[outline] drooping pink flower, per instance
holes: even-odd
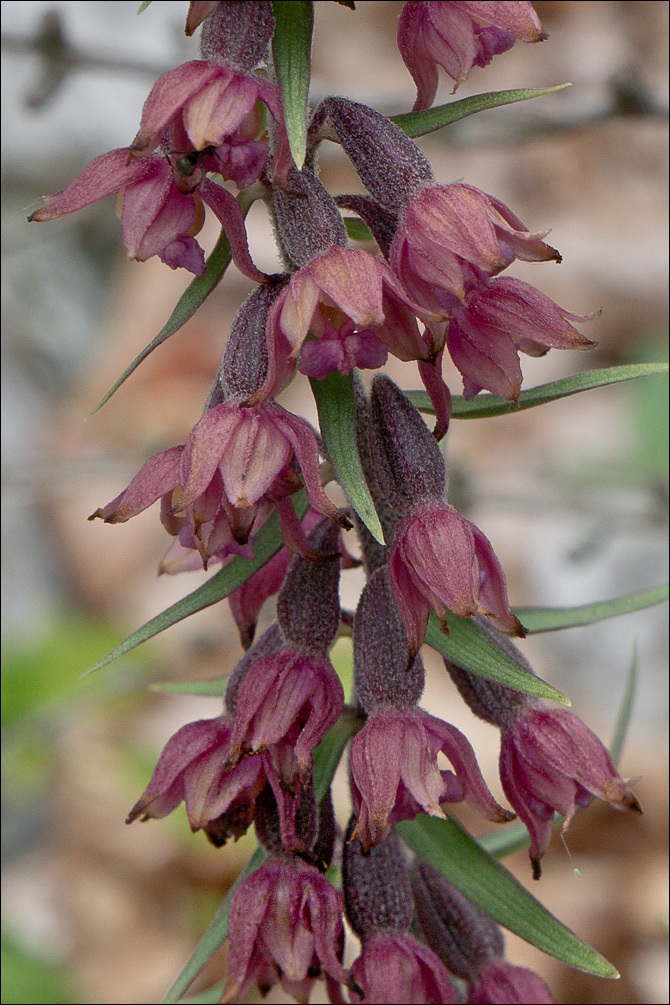
[[[534,972],[525,968],[514,966],[504,959],[495,958],[484,968],[476,983],[469,988],[467,1001],[469,1005],[553,1005],[554,1000],[545,982]]]
[[[287,646],[279,651],[254,662],[245,675],[237,691],[234,722],[231,733],[228,763],[231,767],[250,753],[259,753],[282,742],[290,743],[295,753],[300,781],[307,781],[312,764],[312,751],[338,719],[343,707],[344,697],[342,685],[328,657],[315,652],[307,653],[293,646]]]
[[[452,983],[444,966],[432,950],[420,943],[409,934],[401,933],[387,934],[381,933],[364,941],[362,953],[352,966],[351,979],[350,1002],[355,1003],[363,1002],[367,1005],[383,1005],[391,1001],[404,1005],[438,1005],[457,1001]]]
[[[372,329],[357,330],[355,324],[346,319],[339,329],[326,320],[320,339],[303,342],[298,370],[310,378],[322,379],[331,372],[336,371],[344,375],[349,374],[354,367],[361,369],[376,369],[384,366],[388,358],[388,350]]]
[[[555,810],[564,817],[563,831],[567,828],[578,807],[586,806],[594,795],[619,810],[630,809],[641,813],[640,805],[627,782],[621,778],[611,757],[602,743],[575,714],[565,709],[551,709],[532,702],[515,709],[501,729],[500,775],[504,791],[511,804],[527,827],[531,838],[530,855],[535,879],[541,875],[540,860],[548,848]]]
[[[210,409],[194,427],[185,445],[171,448],[151,458],[120,495],[91,515],[109,523],[125,522],[162,497],[163,503],[162,519],[169,532],[179,534],[186,520],[198,546],[204,566],[226,541],[221,532],[226,525],[237,542],[243,544],[248,540],[258,514],[268,515],[264,505],[269,502],[278,509],[285,544],[295,551],[310,550],[289,496],[302,486],[294,461],[298,464],[313,509],[345,525],[344,519],[323,490],[319,468],[319,450],[314,432],[307,423],[270,400],[249,408],[238,400],[230,400]]]
[[[411,299],[425,309],[447,319],[471,289],[484,289],[489,278],[508,266],[515,258],[525,261],[561,261],[559,253],[541,240],[548,231],[533,233],[499,200],[470,185],[458,183],[447,185],[424,185],[418,188],[405,208],[389,251],[389,261]]]
[[[156,255],[172,269],[184,268],[198,276],[204,275],[206,267],[203,250],[195,239],[205,220],[203,202],[208,205],[225,227],[236,264],[245,275],[259,283],[266,277],[254,267],[249,254],[242,211],[230,192],[204,179],[204,170],[224,170],[221,161],[210,158],[211,164],[191,169],[181,162],[184,158],[153,153],[141,160],[128,160],[128,149],[116,149],[96,158],[65,188],[51,196],[41,196],[44,205],[29,217],[30,222],[46,222],[77,211],[111,194],[119,193],[122,198],[121,214],[122,234],[128,257],[142,262]],[[245,179],[248,166],[239,162],[240,177]]]
[[[199,230],[204,220],[204,212],[198,194],[180,192],[174,181],[172,168],[163,156],[155,155],[142,161],[128,161],[128,150],[119,148],[96,158],[65,188],[52,196],[42,198],[45,205],[28,218],[34,222],[45,222],[76,211],[108,195],[124,191],[121,218],[123,237],[128,257],[142,262],[156,255],[173,269],[182,267],[198,276],[205,273],[204,255],[194,236]]]
[[[242,72],[229,65],[219,65],[208,60],[193,60],[163,74],[155,83],[144,104],[139,131],[129,149],[132,157],[141,158],[150,155],[159,144],[165,131],[176,122],[184,131],[190,142],[190,147],[197,151],[219,147],[243,125],[259,99],[266,103],[273,114],[277,114],[283,122],[277,86],[251,74]]]
[[[297,356],[309,332],[321,340],[333,338],[333,328],[341,341],[357,334],[362,341],[356,349],[356,357],[366,364],[370,347],[365,345],[366,338],[373,335],[394,355],[403,360],[427,359],[430,353],[419,332],[416,322],[416,310],[424,314],[420,308],[415,309],[386,262],[360,249],[347,249],[336,244],[291,276],[290,282],[273,307],[268,320],[268,330],[278,329],[292,346],[291,356]],[[316,355],[321,373],[329,350],[320,347],[310,350],[309,354]]]
[[[525,630],[509,607],[504,573],[488,539],[474,524],[459,515],[455,509],[436,499],[418,504],[398,525],[389,560],[389,575],[395,599],[404,621],[411,653],[415,654],[423,641],[430,609],[434,609],[442,622],[443,630],[448,633],[447,609],[462,618],[484,613],[501,632],[524,637]]]
[[[455,81],[454,92],[467,77],[474,65],[485,67],[494,56],[511,48],[518,38],[526,42],[537,42],[546,38],[536,13],[530,2],[441,2],[417,0],[405,4],[398,23],[398,45],[401,55],[417,86],[417,98],[413,110],[428,108],[435,98],[438,82],[438,65]]]
[[[314,982],[322,974],[333,987],[347,981],[348,975],[342,964],[344,936],[342,921],[342,896],[315,867],[295,857],[273,855],[243,882],[233,896],[229,920],[230,950],[228,960],[228,982],[222,1002],[242,1001],[247,989],[253,982],[265,993],[278,981],[286,993],[301,1001],[307,1001]]]
[[[269,784],[276,801],[284,847],[300,851],[304,850],[296,825],[301,790],[297,781],[300,769],[293,750],[294,742],[277,743],[271,751],[248,757],[231,767],[229,763],[232,719],[228,714],[209,720],[201,720],[184,725],[166,744],[146,789],[127,817],[127,824],[136,820],[161,819],[170,814],[183,800],[192,832],[203,829],[210,842],[219,847],[232,837],[237,839],[245,833],[254,819],[256,800]]]
[[[486,786],[470,744],[459,730],[416,707],[400,709],[389,706],[373,713],[352,742],[350,759],[352,798],[358,819],[353,837],[359,841],[364,851],[384,840],[396,821],[413,818],[419,811],[438,817],[445,817],[439,803],[465,801],[485,817],[499,822],[511,819],[512,815],[497,804]],[[436,758],[441,751],[448,758],[455,771],[439,770]]]
[[[483,290],[474,290],[467,294],[466,303],[455,308],[447,330],[447,347],[454,362],[463,376],[465,398],[470,398],[483,389],[518,402],[522,379],[518,355],[519,350],[535,357],[543,355],[551,348],[587,350],[594,347],[595,343],[581,335],[567,320],[588,320],[588,317],[573,314],[559,307],[551,299],[529,285],[511,277],[503,276],[491,280]]]

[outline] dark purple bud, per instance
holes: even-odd
[[[504,938],[497,924],[462,894],[442,876],[425,863],[415,860],[412,866],[410,875],[416,915],[424,940],[454,975],[473,984],[492,958],[502,956],[504,952]]]
[[[268,784],[256,800],[254,823],[258,841],[269,854],[278,854],[287,850],[282,840],[280,815],[272,788]],[[312,780],[306,787],[300,786],[296,793],[297,805],[294,824],[299,846],[306,850],[313,846],[317,830],[317,811]]]
[[[413,915],[411,889],[403,855],[398,839],[392,833],[381,843],[371,848],[367,854],[363,854],[360,843],[350,837],[357,821],[353,817],[347,829],[343,852],[343,887],[346,917],[357,936],[363,941],[381,932],[402,933],[408,931]]]
[[[353,370],[353,391],[355,410],[355,430],[356,442],[363,472],[383,528],[385,541],[393,541],[398,515],[382,494],[378,484],[370,454],[369,437],[369,398],[365,384],[359,372]],[[376,540],[354,511],[354,519],[361,547],[364,566],[368,577],[378,568],[388,562],[388,549]]]
[[[272,4],[267,0],[227,0],[219,3],[205,21],[202,28],[200,43],[202,58],[217,64],[227,63],[248,71],[253,70],[264,57],[274,30],[274,19],[272,13]]]
[[[463,699],[473,713],[481,719],[493,725],[500,727],[508,725],[523,708],[537,702],[530,695],[471,673],[459,667],[445,659],[445,666]],[[526,658],[510,640],[490,624],[487,618],[479,615],[472,619],[491,637],[505,654],[513,660],[524,670],[534,675],[534,671]]]
[[[229,677],[225,693],[225,710],[233,719],[236,713],[239,689],[247,673],[253,664],[264,657],[277,652],[285,644],[278,624],[275,622],[268,628],[252,647],[247,650],[238,662]]]
[[[354,668],[356,688],[359,702],[367,714],[371,715],[382,707],[410,708],[419,701],[424,688],[424,667],[418,656],[409,668],[407,664],[408,645],[403,621],[393,596],[386,568],[380,568],[369,580],[360,597],[354,624]]]
[[[380,488],[389,503],[402,515],[406,515],[419,503],[442,499],[446,486],[446,470],[441,450],[418,412],[399,388],[388,377],[376,376],[372,384],[369,433],[371,457]]]
[[[388,258],[388,254],[398,223],[398,218],[396,214],[385,209],[369,196],[354,194],[336,196],[335,201],[338,206],[356,212],[371,232],[385,258]]]
[[[280,628],[287,642],[305,651],[325,654],[338,629],[340,612],[338,591],[340,570],[339,527],[329,518],[320,521],[308,537],[312,550],[310,557],[296,556],[291,563],[277,601],[277,617]]]
[[[228,388],[233,398],[247,400],[257,393],[263,386],[268,375],[269,355],[266,327],[270,310],[283,289],[282,283],[259,285],[246,300],[240,309],[231,329],[225,348],[219,379],[224,387]]]
[[[273,188],[273,212],[278,239],[283,252],[290,264],[299,269],[307,265],[319,255],[327,251],[334,245],[347,246],[347,232],[337,206],[327,191],[312,172],[306,169],[300,172],[292,168],[287,179],[292,194],[288,194],[276,187]]]
[[[337,829],[330,786],[318,807],[318,826],[309,861],[322,871],[326,871],[330,865],[332,860]]]
[[[341,97],[327,97],[316,112],[315,123],[329,118],[341,143],[359,176],[372,196],[386,209],[398,214],[420,186],[434,183],[433,172],[426,157],[401,129],[380,113],[369,107]]]

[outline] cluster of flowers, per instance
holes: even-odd
[[[48,198],[31,219],[48,221],[117,191],[122,197],[121,223],[128,256],[142,261],[156,254],[168,265],[204,275],[205,257],[195,238],[207,207],[222,221],[238,268],[258,285],[239,311],[202,417],[184,443],[152,457],[120,495],[92,515],[110,523],[124,522],[160,499],[162,524],[175,539],[160,568],[171,573],[254,555],[254,536],[276,509],[285,547],[229,598],[245,652],[229,679],[221,716],[187,724],[167,743],[147,788],[127,819],[163,818],[184,800],[191,827],[219,846],[254,825],[268,857],[234,894],[230,919],[229,1001],[241,1000],[251,982],[266,990],[279,980],[286,991],[305,1002],[315,979],[324,975],[332,1002],[350,1001],[455,1002],[450,973],[466,984],[468,1002],[551,1002],[540,978],[505,962],[499,928],[419,859],[409,863],[391,828],[421,812],[443,817],[442,804],[465,801],[489,820],[504,822],[516,815],[497,804],[482,777],[473,749],[458,729],[419,708],[425,676],[419,652],[432,608],[448,633],[448,617],[474,617],[511,659],[531,670],[506,635],[525,635],[510,608],[503,571],[484,533],[445,502],[446,472],[438,442],[448,430],[451,398],[440,369],[445,346],[462,374],[466,398],[484,389],[517,401],[521,384],[518,350],[540,356],[551,347],[585,349],[592,345],[572,325],[573,316],[528,284],[499,274],[514,261],[560,261],[559,255],[497,199],[466,184],[437,185],[424,154],[398,127],[372,109],[343,98],[326,98],[311,116],[305,168],[292,165],[279,88],[259,71],[275,26],[269,1],[190,3],[187,34],[201,24],[201,57],[160,77],[145,103],[139,131],[131,146],[97,157],[68,187]],[[554,810],[569,820],[594,794],[618,808],[640,808],[603,746],[575,715],[446,664],[471,710],[501,730],[500,774],[504,793],[529,830],[534,876],[548,846]],[[384,375],[374,376],[370,395],[354,372],[358,452],[388,543],[378,544],[355,512],[339,510],[323,489],[322,444],[310,425],[274,400],[299,371],[313,379],[384,366],[389,354],[416,363],[438,419],[432,434],[403,392]],[[530,3],[411,2],[405,5],[398,27],[399,49],[417,84],[417,109],[431,105],[440,64],[457,82],[519,39],[537,41],[545,37]],[[346,553],[341,532],[356,526],[367,579],[353,622],[357,733],[349,751],[353,816],[343,843],[343,895],[326,880],[337,833],[329,794],[316,799],[312,752],[345,710],[343,688],[327,654],[342,625],[351,628],[351,615],[339,609],[339,571],[357,562]],[[255,268],[248,249],[242,209],[230,192],[208,176],[214,174],[267,201],[287,272],[267,277]],[[333,130],[370,194],[332,198],[316,177],[316,151],[327,130]],[[356,211],[379,243],[380,257],[349,247],[341,208]],[[343,911],[363,946],[349,972],[343,966]],[[255,625],[264,601],[277,592],[277,621],[254,643]],[[304,486],[310,507],[302,522],[291,498]],[[437,767],[442,753],[454,770]]]

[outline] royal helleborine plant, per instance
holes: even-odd
[[[458,84],[514,44],[547,38],[531,3],[407,2],[398,21],[398,47],[418,91],[413,111],[393,120],[342,95],[308,105],[312,3],[224,2],[189,3],[185,33],[200,32],[200,56],[162,75],[146,98],[137,134],[127,147],[97,156],[67,187],[43,201],[30,220],[46,222],[118,193],[123,241],[130,259],[156,257],[197,277],[181,301],[182,315],[194,313],[232,260],[256,285],[233,323],[201,417],[186,440],[148,459],[126,489],[90,517],[121,524],[160,500],[160,519],[173,541],[159,568],[169,573],[221,565],[214,578],[127,640],[106,661],[194,611],[228,597],[244,651],[219,692],[224,702],[217,717],[185,724],[169,741],[127,822],[164,817],[184,801],[191,828],[219,846],[255,827],[260,849],[165,1001],[176,1002],[217,947],[229,936],[228,977],[220,1000],[237,1003],[254,983],[263,993],[277,983],[300,1002],[322,978],[331,1002],[551,1002],[551,994],[539,976],[506,962],[499,922],[567,963],[609,978],[616,970],[555,919],[447,815],[446,807],[463,802],[497,825],[518,816],[527,829],[533,877],[538,879],[557,813],[568,823],[594,797],[640,813],[640,804],[603,745],[575,713],[543,702],[563,697],[537,677],[509,636],[523,639],[528,630],[510,606],[504,571],[486,534],[445,499],[447,476],[441,445],[453,417],[474,397],[521,406],[520,352],[540,357],[551,349],[586,350],[595,345],[573,325],[587,321],[505,271],[515,262],[560,262],[562,256],[494,195],[461,181],[441,186],[413,137],[478,109],[469,99],[432,109],[441,68]],[[459,730],[420,705],[425,681],[421,650],[427,634],[472,712],[501,730],[500,779],[510,808],[497,804],[482,775],[472,745]],[[267,276],[254,265],[246,239],[245,211],[262,199],[272,220],[284,272]],[[318,152],[325,138],[339,142],[368,193],[331,195],[318,179]],[[381,371],[389,356],[417,364],[425,410],[436,416],[432,431],[405,393]],[[320,418],[318,432],[277,400],[289,382],[309,378]],[[353,635],[353,694],[348,702],[328,652],[341,634]],[[338,825],[329,793],[332,776],[348,743],[351,805]],[[340,608],[339,576],[361,563],[367,579],[355,613]],[[222,236],[208,262],[196,238],[208,210],[222,223]],[[462,375],[463,396],[453,401],[441,368],[446,351]],[[261,606],[276,594],[276,621],[255,639]],[[487,108],[548,92],[518,91],[487,95]],[[361,943],[346,966],[344,918]],[[339,509],[324,488],[339,481],[349,504]],[[350,246],[349,231],[377,245],[376,253]],[[180,326],[176,321],[140,355],[137,362]]]

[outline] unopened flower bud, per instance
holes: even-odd
[[[398,839],[392,833],[382,842],[364,854],[359,841],[352,838],[356,821],[353,817],[348,828],[343,850],[343,887],[347,920],[358,937],[363,941],[381,932],[396,933],[406,932],[409,928],[413,913],[411,889],[403,855]]]
[[[214,63],[229,63],[237,67],[248,71],[253,70],[265,56],[274,28],[274,21],[271,2],[267,0],[226,0],[213,6],[203,25],[200,42],[202,58]]]
[[[367,714],[371,715],[383,706],[409,708],[419,702],[424,686],[424,667],[418,656],[409,668],[407,660],[407,639],[403,623],[392,593],[386,568],[380,568],[371,578],[362,592],[356,612],[354,627],[354,671],[358,700]]]
[[[283,363],[279,360],[274,360],[272,369],[276,377],[279,370],[284,380],[273,380],[274,387],[264,387],[267,381],[270,362],[268,340],[266,329],[269,311],[282,291],[281,284],[263,284],[258,286],[242,305],[232,326],[226,345],[219,378],[233,397],[245,401],[255,396],[255,401],[259,400],[259,392],[263,389],[263,397],[275,397],[290,380],[295,369],[294,365]]]
[[[331,519],[320,520],[308,538],[312,550],[309,557],[296,556],[293,560],[278,596],[277,607],[278,623],[287,642],[305,651],[325,654],[337,631],[340,612],[338,589],[340,571],[339,528]]]
[[[380,489],[390,504],[403,516],[409,513],[415,505],[435,499],[442,499],[446,485],[446,470],[440,448],[426,426],[421,416],[401,390],[388,377],[378,376],[373,381],[370,404],[370,452]]]
[[[397,214],[420,185],[433,183],[434,177],[429,162],[421,150],[400,128],[374,109],[342,97],[327,97],[317,110],[315,120],[329,118],[344,149],[369,192],[387,210]]]
[[[290,194],[286,194],[277,187],[273,188],[273,211],[277,233],[282,250],[292,265],[299,270],[319,255],[327,251],[334,245],[347,246],[347,233],[339,211],[331,196],[313,173],[307,169],[298,172],[293,168],[289,173]]]

